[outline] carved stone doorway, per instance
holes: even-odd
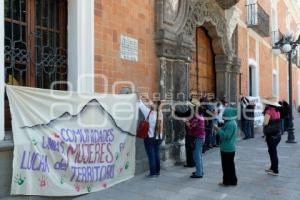
[[[159,66],[161,73],[160,90],[162,99],[175,100],[187,100],[189,95],[189,72],[190,66],[193,61],[193,55],[196,51],[196,46],[195,41],[197,27],[203,27],[207,31],[207,35],[211,38],[211,44],[214,54],[214,61],[216,78],[216,97],[220,99],[224,99],[235,102],[237,93],[236,88],[236,80],[240,65],[239,60],[234,53],[231,36],[227,32],[227,28],[228,24],[224,15],[224,11],[217,3],[212,0],[191,1],[185,0],[180,1],[172,0],[157,0],[157,31],[156,35],[157,55],[159,58]]]
[[[225,17],[224,10],[213,0],[156,0],[157,20],[156,25],[156,49],[158,60],[158,66],[160,73],[160,79],[159,84],[162,102],[173,104],[179,101],[185,101],[189,99],[190,81],[190,70],[196,50],[196,45],[195,40],[197,27],[203,27],[207,31],[207,35],[211,40],[211,48],[214,53],[212,57],[215,69],[215,90],[217,98],[235,102],[237,98],[236,83],[240,65],[239,60],[236,56],[232,47],[232,39],[228,31],[228,23]],[[170,113],[164,112],[164,131],[166,135],[166,143],[175,147],[172,154],[176,157],[183,154],[177,151],[185,134],[184,124],[174,119]]]

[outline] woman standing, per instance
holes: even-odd
[[[236,144],[237,124],[235,120],[236,120],[237,116],[237,109],[233,108],[226,108],[223,115],[224,122],[225,122],[223,127],[219,128],[216,125],[215,127],[216,132],[220,137],[221,146],[220,144],[221,157],[223,176],[223,182],[219,183],[219,185],[226,186],[236,186],[237,184],[237,180],[235,168],[234,158],[235,156]]]
[[[195,163],[193,158],[193,154],[195,143],[195,137],[191,136],[193,135],[188,134],[188,128],[185,123],[185,145],[186,161],[186,165],[185,163],[184,167],[195,167]],[[186,119],[191,117],[192,111],[190,107],[191,102],[193,101],[197,101],[198,100],[194,97],[187,103],[189,104],[180,107],[178,106],[180,109],[176,108],[178,109],[173,108],[173,111],[176,117],[182,118],[183,121],[186,121]]]
[[[266,106],[264,114],[264,124],[263,122],[264,128],[263,126],[264,133],[268,147],[268,151],[270,158],[271,164],[270,168],[266,169],[265,171],[270,175],[278,176],[279,172],[278,167],[278,162],[277,147],[280,142],[281,138],[280,129],[280,113],[278,109],[281,105],[277,103],[277,101],[276,97],[272,97],[266,99],[262,101]]]
[[[160,160],[159,147],[162,140],[162,114],[160,110],[159,112],[160,101],[157,101],[153,102],[147,98],[143,97],[138,104],[139,108],[143,114],[146,120],[148,118],[149,125],[148,136],[145,140],[144,138],[144,144],[145,148],[148,158],[149,164],[149,168],[150,172],[146,177],[150,178],[154,178],[160,175]]]
[[[191,101],[191,103],[194,108],[194,114],[192,118],[187,122],[186,123],[187,129],[188,127],[188,132],[191,136],[195,137],[195,147],[193,153],[193,157],[196,167],[196,171],[189,177],[194,178],[202,178],[203,176],[203,169],[202,150],[205,139],[205,123],[203,115],[203,110],[200,106],[199,108],[200,102],[198,101]]]

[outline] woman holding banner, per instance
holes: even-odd
[[[195,138],[195,142],[193,154],[193,158],[195,163],[196,169],[196,171],[192,173],[191,178],[202,178],[203,176],[203,168],[202,151],[206,133],[205,132],[205,121],[203,116],[204,114],[204,108],[200,106],[200,102],[198,100],[194,101],[192,99],[191,104],[194,109],[193,116],[190,120],[186,122],[186,126],[188,130],[188,134]]]
[[[162,115],[161,111],[158,111],[160,106],[160,101],[157,101],[153,102],[150,100],[144,97],[142,97],[138,104],[139,108],[143,114],[145,119],[148,120],[149,124],[148,136],[144,140],[144,144],[147,155],[148,157],[150,174],[146,175],[147,178],[154,178],[160,175],[160,160],[159,147],[162,140]]]

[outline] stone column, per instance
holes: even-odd
[[[241,63],[240,59],[236,58],[233,58],[232,64],[230,72],[230,102],[237,104],[238,100],[237,98],[238,94],[237,81],[238,80],[237,78],[238,74],[239,76]]]
[[[163,103],[168,104],[163,108],[171,110],[171,106],[174,101],[184,101],[188,100],[188,69],[189,63],[183,60],[178,60],[165,58],[164,56],[159,59],[160,83],[160,89],[161,99]],[[172,117],[170,112],[164,112],[164,130],[167,135],[166,139],[166,143],[170,143],[179,139],[182,139],[184,134],[184,128],[181,121],[176,121]],[[175,134],[172,133],[175,131]]]
[[[173,90],[174,100],[179,101],[184,101],[188,100],[188,81],[189,83],[188,76],[188,69],[189,63],[185,62],[187,61],[179,60],[177,60],[173,62]]]
[[[215,59],[216,79],[216,97],[219,99],[225,99],[226,101],[230,101],[230,69],[232,64],[230,59],[225,55],[216,55]]]
[[[189,91],[188,84],[189,63],[187,61],[183,60],[176,60],[173,64],[173,92],[174,100],[177,102],[183,102],[188,100]],[[186,132],[184,122],[181,120],[177,120],[173,119],[173,128],[174,134],[173,147],[173,155],[175,159],[175,164],[179,164],[180,166],[184,161],[185,163],[185,140],[184,140]]]
[[[177,60],[173,62],[173,96],[173,100],[177,102],[183,102],[188,100],[188,74],[187,66],[188,66],[186,62],[182,60]],[[185,134],[185,130],[184,123],[182,120],[177,120],[173,119],[174,140],[174,142],[177,142],[183,139]]]
[[[164,105],[163,108],[163,131],[165,134],[165,143],[168,144],[172,142],[174,137],[173,130],[173,125],[171,113],[171,108],[173,97],[173,60],[168,59],[164,57],[160,57],[159,60],[159,64],[158,66],[160,74],[159,91],[160,89],[161,100]]]
[[[171,107],[170,107],[172,100],[172,93],[173,87],[172,82],[172,77],[173,71],[172,66],[172,62],[165,57],[159,57],[158,60],[158,70],[160,79],[159,82],[159,90],[162,104],[166,104],[162,107],[163,111],[163,132],[165,136],[165,137],[160,149],[161,165],[162,168],[166,168],[167,166],[172,165],[170,162],[170,158],[171,154],[170,151],[171,143],[173,140],[173,126],[171,113],[170,111]]]

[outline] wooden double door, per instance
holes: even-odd
[[[190,90],[197,92],[199,96],[211,95],[215,95],[216,87],[216,75],[214,61],[215,54],[214,56],[212,45],[212,41],[207,32],[204,28],[200,27],[196,29],[196,35],[195,39],[196,45],[196,51],[194,55],[194,62],[192,65],[190,77],[191,77],[190,86]]]

